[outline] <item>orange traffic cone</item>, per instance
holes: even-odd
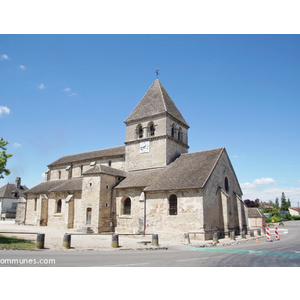
[[[258,238],[256,236],[256,244],[259,244]]]

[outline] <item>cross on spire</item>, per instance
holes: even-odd
[[[160,70],[158,67],[155,73],[157,74],[157,80],[159,75],[159,70]]]

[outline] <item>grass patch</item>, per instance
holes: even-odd
[[[0,248],[22,249],[31,249],[35,248],[36,245],[35,242],[34,242],[27,240],[18,238],[14,236],[10,237],[0,235]]]

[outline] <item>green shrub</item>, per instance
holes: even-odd
[[[300,216],[295,215],[290,217],[292,218],[290,219],[295,220],[300,220]]]
[[[274,216],[276,215],[269,217],[271,218],[266,218],[266,223],[272,223],[272,220],[274,220],[274,222],[281,222],[279,221],[283,218],[279,215],[280,216]]]

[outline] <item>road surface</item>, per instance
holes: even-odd
[[[260,238],[258,244],[253,240],[240,244],[228,246],[205,248],[197,248],[184,245],[180,248],[164,250],[154,250],[132,251],[127,250],[113,251],[51,251],[47,250],[37,251],[4,250],[0,251],[0,267],[90,267],[300,267],[300,222],[293,221],[291,222],[286,222],[285,226],[288,230],[288,235],[281,235],[279,241],[274,240],[272,236],[273,242],[267,242],[265,238]]]

